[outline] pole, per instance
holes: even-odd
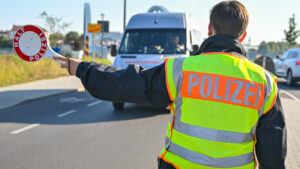
[[[124,0],[124,10],[123,23],[123,33],[125,31],[126,21],[126,0]]]
[[[104,57],[104,50],[103,45],[104,47],[103,43],[103,41],[104,31],[103,33],[104,27],[103,28],[104,24],[104,16],[105,16],[103,12],[101,15],[102,19],[101,32],[101,57],[105,58]]]
[[[96,57],[95,52],[95,33],[92,33],[93,41],[93,56],[94,62]]]

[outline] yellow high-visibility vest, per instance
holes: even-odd
[[[215,52],[213,53],[205,53],[195,56],[191,56],[187,58],[173,58],[165,60],[166,81],[169,94],[172,104],[170,105],[171,113],[171,117],[166,135],[166,142],[164,148],[158,157],[178,168],[183,169],[214,169],[218,168],[235,169],[252,169],[256,167],[256,163],[254,149],[256,140],[255,135],[256,128],[259,118],[270,110],[274,105],[277,95],[277,77],[257,65],[238,55],[221,52]]]

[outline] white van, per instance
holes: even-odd
[[[163,63],[166,57],[188,57],[193,52],[199,49],[201,42],[202,44],[203,39],[200,32],[198,22],[189,15],[184,13],[178,13],[168,12],[164,7],[158,6],[154,6],[149,9],[147,13],[140,13],[132,16],[126,27],[118,52],[115,46],[111,46],[111,55],[116,57],[114,61],[113,66],[125,68],[130,64],[138,64],[147,69]],[[123,109],[124,103],[114,103],[114,109]]]

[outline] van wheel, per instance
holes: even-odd
[[[125,103],[114,102],[112,103],[115,110],[123,110],[124,108]]]
[[[293,77],[292,72],[290,69],[287,74],[287,85],[289,86],[293,86],[295,83],[295,81]]]

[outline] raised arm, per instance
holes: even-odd
[[[62,61],[61,67],[65,68],[70,69],[70,74],[76,76],[81,79],[82,83],[87,91],[93,96],[100,99],[108,100],[118,102],[129,102],[158,107],[162,107],[166,106],[171,103],[168,94],[166,87],[165,74],[164,64],[155,67],[150,69],[145,70],[138,65],[130,65],[125,69],[121,69],[116,67],[110,66],[103,64],[99,64],[88,62],[83,62],[79,60],[75,59],[69,59],[61,57],[53,57],[56,59]]]

